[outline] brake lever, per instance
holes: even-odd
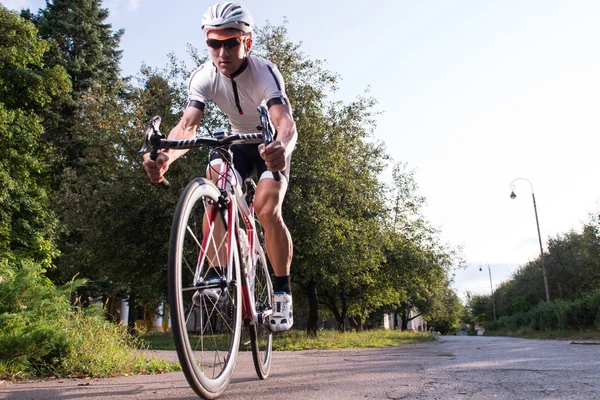
[[[260,106],[257,108],[260,115],[261,126],[265,140],[265,147],[272,143],[274,138],[273,137],[273,128],[270,123],[268,116],[268,111],[264,106]],[[280,181],[280,171],[272,171],[272,174],[275,181],[278,182]]]
[[[161,120],[160,116],[154,116],[149,122],[146,130],[144,134],[144,141],[142,147],[138,151],[139,154],[143,154],[147,151],[149,144],[152,144],[152,137],[157,134],[161,138],[163,137],[159,130]]]
[[[147,151],[148,145],[152,145],[150,152],[150,160],[156,161],[159,153],[158,148],[159,148],[161,139],[163,139],[166,137],[160,132],[161,116],[155,116],[149,121],[148,126],[145,132],[144,142],[138,153],[142,154]],[[167,187],[170,187],[170,183],[165,179],[163,178],[162,184]]]

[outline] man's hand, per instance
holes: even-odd
[[[268,170],[273,172],[277,171],[281,171],[285,170],[287,166],[286,163],[287,154],[286,150],[283,146],[281,141],[273,141],[267,147],[263,144],[259,144],[259,153],[264,160]]]
[[[144,154],[143,159],[143,166],[148,176],[153,183],[161,183],[164,179],[164,175],[169,167],[169,157],[166,153],[162,152],[158,154],[156,161],[150,160],[150,153]]]

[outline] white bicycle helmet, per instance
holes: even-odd
[[[240,30],[246,33],[251,33],[253,29],[253,19],[248,10],[239,3],[225,2],[221,2],[209,7],[202,17],[202,28],[205,34],[210,30],[216,30],[231,28]]]

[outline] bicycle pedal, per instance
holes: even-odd
[[[265,315],[261,313],[258,317],[258,324],[264,327],[268,332],[273,333],[273,332],[271,329],[269,322],[269,318],[270,312],[265,319]]]
[[[271,329],[270,325],[268,323],[264,323],[263,321],[262,325],[266,331],[267,331],[272,334],[273,333],[274,333]]]

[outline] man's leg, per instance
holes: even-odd
[[[290,283],[290,269],[293,251],[291,237],[282,217],[281,208],[287,187],[287,179],[283,176],[279,182],[271,178],[263,178],[258,182],[255,198],[255,207],[259,221],[264,229],[266,250],[275,274],[273,303],[273,313],[269,320],[270,330],[277,332],[285,331],[291,328],[293,324],[293,310]]]
[[[281,210],[282,203],[287,189],[287,180],[283,176],[279,182],[269,178],[259,180],[257,187],[255,198],[255,207],[258,219],[264,229],[265,235],[265,247],[276,277],[282,277],[289,276],[293,250],[291,237],[282,217]]]

